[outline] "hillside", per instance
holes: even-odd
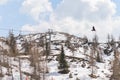
[[[52,31],[47,31],[49,32],[42,33],[30,34],[14,36],[14,34],[10,33],[8,38],[0,38],[0,80],[120,80],[119,75],[120,70],[119,69],[120,64],[119,61],[120,45],[119,41],[115,41],[111,38],[108,42],[104,43],[99,43],[96,36],[93,40],[94,41],[88,41],[90,40],[86,37],[83,38],[68,34],[68,33]],[[59,73],[60,69],[58,69],[59,63],[59,56],[62,50],[62,46],[64,51],[65,56],[65,60],[66,60],[69,66],[68,71],[69,69],[69,72],[65,74]]]

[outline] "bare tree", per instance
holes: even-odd
[[[19,58],[19,68],[20,76],[20,80],[22,80],[22,76],[21,65],[21,61],[19,56],[18,60]]]
[[[113,67],[112,66],[113,73],[110,79],[111,80],[120,80],[120,58],[119,60],[120,56],[120,53],[116,44],[118,43],[115,43],[115,41],[114,37],[112,37],[111,44],[114,54]]]
[[[98,37],[95,35],[94,39],[93,37],[93,42],[91,46],[91,51],[90,60],[91,72],[90,76],[93,78],[97,77],[96,76],[96,55],[95,55],[97,50],[98,42]]]
[[[107,39],[107,43],[110,43],[110,35],[108,33]]]

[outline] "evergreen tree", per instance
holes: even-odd
[[[87,36],[84,36],[83,39],[84,42],[82,43],[84,44],[88,43],[88,39]]]
[[[17,48],[16,41],[16,40],[13,33],[11,32],[9,32],[9,37],[7,41],[7,43],[9,47],[10,54],[13,56],[16,56],[17,54],[17,50],[16,46]]]
[[[96,59],[97,62],[101,62],[100,53],[98,51]]]
[[[67,61],[66,62],[64,51],[63,46],[62,46],[60,55],[59,56],[59,64],[58,68],[60,69],[59,73],[66,74],[70,71],[68,69],[69,67]]]
[[[26,40],[21,44],[23,45],[21,45],[24,50],[24,53],[25,55],[30,54],[31,44]]]

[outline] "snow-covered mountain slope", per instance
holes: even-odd
[[[47,32],[45,33],[32,34],[24,35],[20,35],[16,37],[15,36],[16,44],[16,48],[19,55],[15,56],[9,56],[10,54],[9,49],[10,49],[8,44],[6,43],[7,41],[7,39],[2,39],[1,37],[0,43],[1,41],[0,45],[2,46],[1,51],[3,50],[7,50],[9,55],[5,55],[7,56],[3,58],[2,52],[0,58],[0,60],[1,64],[4,62],[3,60],[5,59],[9,59],[9,65],[12,71],[11,75],[8,76],[7,73],[9,68],[6,67],[1,65],[2,73],[0,74],[3,74],[3,77],[1,77],[1,80],[12,80],[13,77],[14,79],[15,80],[19,80],[22,74],[22,79],[25,80],[32,78],[34,73],[35,67],[36,69],[37,74],[33,76],[40,75],[38,80],[110,80],[111,76],[113,73],[113,61],[115,60],[114,57],[114,46],[110,43],[103,43],[89,42],[87,38],[82,38],[62,32]],[[57,73],[59,72],[58,65],[59,65],[58,58],[61,52],[61,48],[63,45],[65,55],[66,57],[65,58],[69,66],[69,73],[65,74]],[[115,49],[116,47],[119,52],[119,43],[115,43]],[[36,64],[35,64],[31,66],[32,61],[33,62],[35,62]],[[93,72],[94,76],[90,77]],[[37,69],[41,68],[41,72]],[[35,66],[38,62],[39,65]],[[33,80],[37,80],[38,79],[34,78]],[[8,61],[6,60],[5,60],[6,63]],[[43,72],[46,71],[47,71],[47,73]],[[20,58],[20,62],[19,60]]]

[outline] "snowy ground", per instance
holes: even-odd
[[[96,67],[94,69],[95,75],[97,76],[96,78],[92,78],[89,76],[91,73],[91,69],[89,61],[89,59],[85,54],[90,55],[90,51],[89,48],[84,55],[84,50],[83,47],[81,47],[77,48],[77,50],[73,52],[65,46],[64,47],[65,52],[64,50],[66,56],[68,56],[67,59],[66,57],[68,63],[70,67],[69,68],[70,72],[67,74],[62,74],[58,73],[59,69],[58,68],[58,61],[56,61],[57,56],[59,54],[60,54],[61,45],[57,45],[57,46],[52,44],[51,47],[51,53],[52,53],[50,57],[53,56],[51,61],[47,63],[49,73],[46,73],[45,76],[45,80],[109,80],[109,76],[110,77],[112,73],[111,70],[112,66],[110,66],[114,63],[112,63],[113,59],[113,53],[109,56],[105,55],[104,53],[102,54],[103,62],[97,62],[95,63]],[[20,80],[20,76],[19,65],[18,59],[14,60],[13,57],[9,57],[10,59],[10,64],[12,68],[12,71],[14,80]],[[21,64],[21,68],[22,72],[26,72],[31,73],[33,72],[33,67],[30,66],[30,63],[28,59],[22,59],[20,60]],[[65,40],[67,39],[65,35],[57,33],[55,34],[57,35],[53,35],[51,36],[52,40]],[[7,76],[6,74],[7,72],[7,68],[3,67],[2,68],[2,72],[4,75],[4,77],[0,79],[1,80],[12,80],[12,77],[11,76]],[[29,76],[26,76],[26,75],[22,73],[22,76],[23,80],[26,80],[27,77],[28,79],[29,80]],[[78,58],[74,60],[76,61],[72,61],[72,58],[68,58],[71,56],[77,57],[75,58]],[[100,45],[101,48],[104,48],[105,45]],[[87,60],[83,62],[84,61],[79,60],[79,58],[82,59]],[[24,57],[29,58],[29,56],[21,56]],[[85,65],[83,68],[82,66],[84,62],[85,64]],[[21,46],[19,43],[18,47],[21,48]],[[70,78],[70,74],[72,74],[72,78]],[[70,41],[73,42],[75,41]],[[45,64],[44,62],[43,65]],[[56,56],[54,56],[55,54]]]

